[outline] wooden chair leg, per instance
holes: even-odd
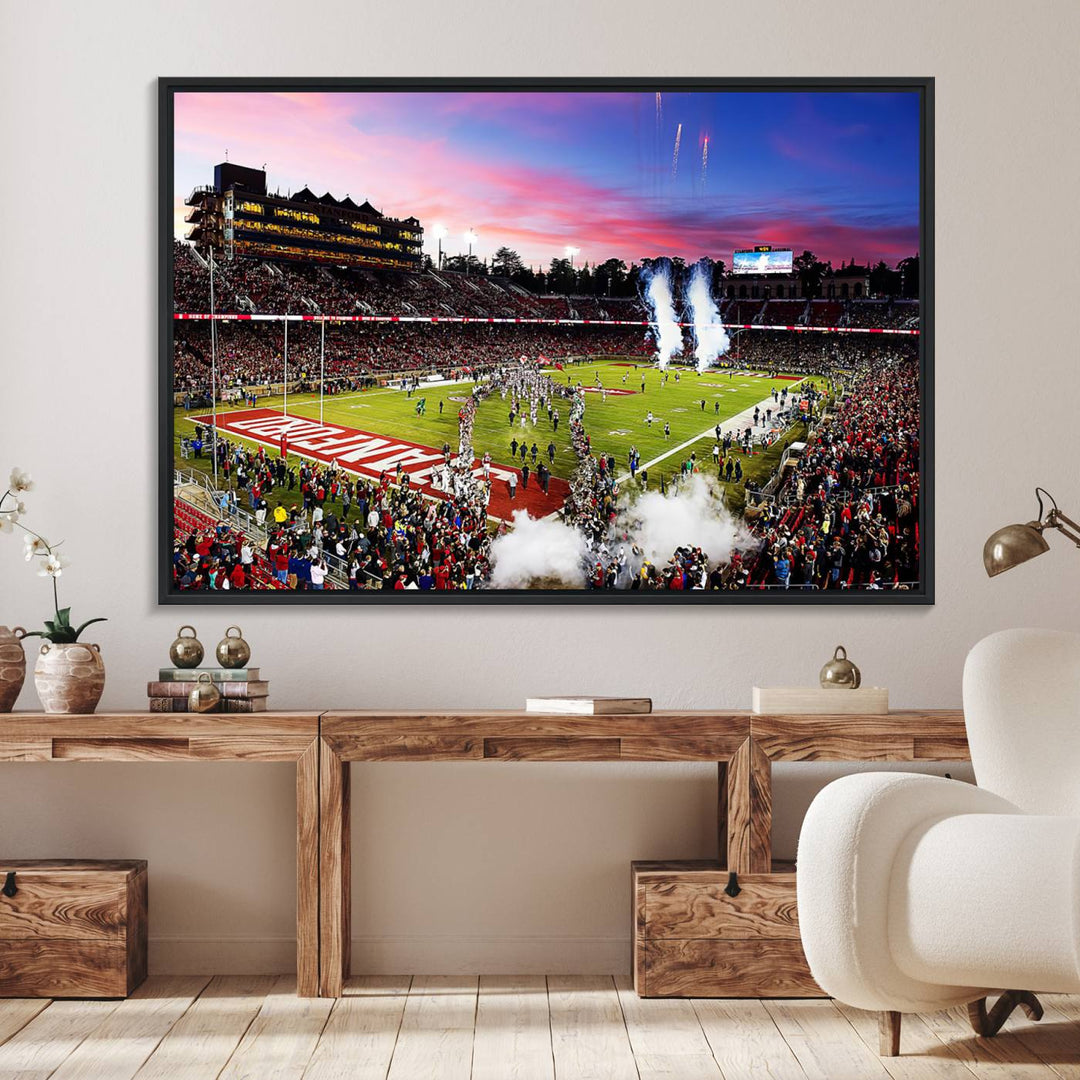
[[[900,1039],[902,1019],[902,1014],[897,1011],[880,1011],[879,1016],[879,1052],[881,1056],[895,1057],[900,1055]]]
[[[1030,1020],[1037,1021],[1043,1017],[1043,1009],[1035,994],[1028,991],[1009,990],[1003,992],[988,1012],[985,998],[968,1004],[968,1014],[972,1027],[976,1034],[987,1038],[995,1036],[1016,1007],[1021,1007]]]

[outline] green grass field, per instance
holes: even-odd
[[[619,473],[627,471],[629,447],[636,445],[643,465],[649,463],[649,487],[678,473],[680,464],[695,450],[698,463],[711,469],[715,424],[730,429],[730,418],[770,396],[772,389],[793,391],[798,384],[790,380],[741,376],[719,368],[703,373],[669,367],[666,385],[656,366],[610,362],[577,364],[549,372],[556,382],[595,386],[597,375],[606,388],[636,391],[626,395],[586,393],[585,424],[594,452],[614,455]],[[447,441],[456,452],[458,441],[458,408],[473,384],[463,383],[418,389],[410,398],[401,390],[376,389],[324,398],[323,421],[438,448]],[[508,423],[509,402],[494,393],[478,408],[473,441],[478,458],[488,451],[496,464],[511,464],[511,439],[535,441],[545,460],[549,441],[556,445],[553,474],[568,479],[577,463],[569,443],[569,401],[557,399],[561,420],[556,433],[543,412],[535,428]],[[763,482],[776,467],[785,442],[804,436],[805,426],[795,426],[766,453],[741,457],[745,477]],[[289,395],[289,414],[319,420],[318,396]],[[180,461],[179,435],[192,433],[192,423],[182,408],[176,410],[176,464],[206,470],[209,462]],[[737,513],[743,504],[742,490],[731,484],[725,494],[730,508]],[[281,397],[259,398],[258,407],[281,410]],[[426,399],[426,415],[416,416],[416,403],[422,397]],[[649,409],[655,418],[651,427],[645,421]],[[670,423],[670,438],[664,435],[664,422]]]

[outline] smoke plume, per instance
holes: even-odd
[[[706,479],[698,473],[676,493],[674,487],[665,495],[656,490],[646,492],[631,506],[622,510],[616,526],[618,532],[627,534],[642,550],[648,559],[658,565],[665,564],[678,547],[700,548],[706,554],[710,567],[729,561],[733,552],[755,545],[755,539],[714,496]]]
[[[729,349],[730,341],[722,323],[718,309],[711,292],[711,275],[706,263],[698,262],[693,268],[686,294],[692,315],[695,355],[698,372],[704,371]]]
[[[681,354],[683,350],[682,331],[677,319],[674,306],[670,263],[664,260],[646,272],[645,298],[651,312],[657,346],[657,360],[661,369],[665,368],[673,356]]]
[[[582,588],[586,585],[584,568],[588,551],[584,536],[580,531],[555,519],[535,519],[522,509],[513,512],[513,526],[511,531],[493,541],[490,551],[492,570],[490,587],[498,589],[536,587],[561,588]]]

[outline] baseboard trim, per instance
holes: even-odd
[[[151,974],[185,975],[236,974],[242,975],[287,973],[296,971],[296,938],[212,938],[181,936],[150,937],[149,941],[149,970]]]
[[[606,974],[630,972],[631,945],[627,938],[520,936],[497,937],[457,935],[403,935],[353,938],[352,944],[353,967],[357,971],[373,974],[399,974],[403,972],[421,972],[433,974]]]
[[[418,935],[370,935],[352,939],[353,969],[368,974],[422,973],[427,974],[614,974],[630,972],[630,943],[628,938],[520,936]],[[150,972],[154,974],[270,974],[295,971],[295,938],[217,938],[182,936],[151,937],[149,945]]]

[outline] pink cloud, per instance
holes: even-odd
[[[453,144],[452,128],[428,139],[393,129],[397,108],[387,95],[364,95],[363,122],[358,121],[355,98],[342,94],[239,94],[178,94],[176,98],[176,156],[205,170],[199,182],[209,181],[210,166],[225,157],[258,167],[267,162],[269,184],[295,190],[305,183],[317,191],[368,199],[389,215],[416,214],[428,229],[439,221],[452,231],[443,251],[454,252],[466,227],[480,232],[476,253],[487,257],[501,244],[517,248],[528,263],[547,262],[572,242],[590,262],[616,256],[628,262],[650,255],[671,254],[693,259],[705,254],[729,260],[732,247],[770,240],[810,248],[823,257],[892,258],[910,254],[917,246],[917,231],[906,229],[867,230],[832,220],[824,210],[808,214],[802,206],[797,220],[776,212],[731,214],[707,200],[687,200],[685,214],[656,213],[644,199],[555,167],[540,169],[482,159]],[[478,109],[509,116],[521,106],[520,94],[468,95],[470,116]],[[574,99],[562,94],[526,94],[542,121],[561,116]],[[448,115],[464,110],[466,95],[435,94],[438,108]]]

